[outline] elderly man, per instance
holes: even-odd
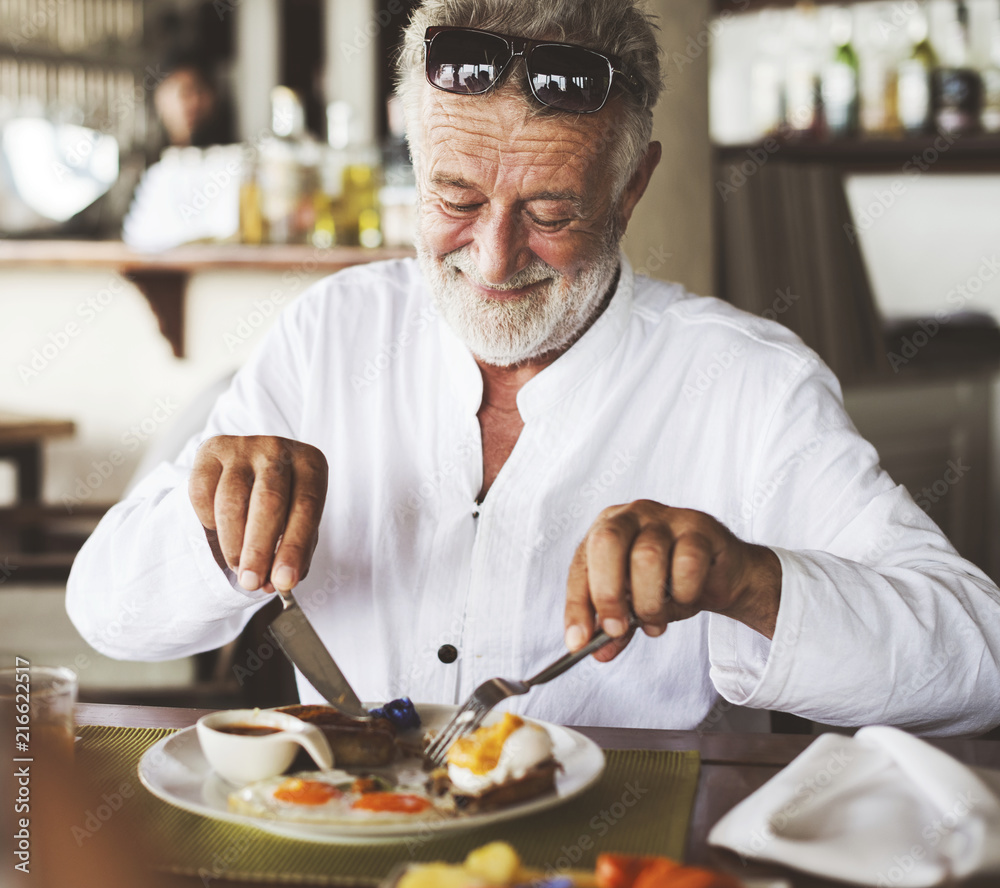
[[[458,702],[488,676],[523,677],[585,640],[598,622],[617,640],[565,677],[513,702],[514,709],[565,723],[694,728],[720,699],[847,725],[882,722],[940,734],[983,730],[1000,720],[1000,593],[987,577],[960,557],[903,489],[892,482],[844,413],[836,380],[789,331],[670,285],[635,276],[617,245],[660,157],[660,145],[649,140],[660,77],[653,28],[632,0],[426,0],[409,25],[399,78],[420,188],[419,259],[356,268],[324,280],[289,308],[175,465],[163,465],[108,515],[78,558],[69,588],[68,609],[86,639],[113,657],[157,659],[200,651],[230,640],[278,586],[295,594],[362,698]],[[626,632],[630,605],[643,622],[642,633]],[[300,676],[302,700],[319,697]]]

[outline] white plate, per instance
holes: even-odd
[[[573,730],[543,722],[529,720],[545,728],[553,742],[555,758],[563,767],[556,777],[556,792],[495,811],[466,815],[439,821],[342,824],[331,825],[283,822],[228,812],[227,797],[236,788],[211,770],[201,751],[194,727],[186,728],[164,738],[149,749],[139,762],[138,773],[143,785],[158,798],[183,809],[218,820],[249,825],[280,836],[325,843],[394,840],[415,835],[423,837],[479,827],[552,808],[588,789],[599,779],[605,764],[603,752],[594,742]],[[454,714],[456,707],[421,703],[417,707],[425,728],[441,728]]]

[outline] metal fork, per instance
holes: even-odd
[[[534,686],[546,683],[564,673],[581,660],[614,639],[600,628],[587,644],[576,652],[566,654],[531,678],[521,681],[493,678],[478,686],[462,707],[436,737],[426,751],[428,759],[434,768],[443,766],[448,750],[454,741],[478,728],[488,713],[499,703],[508,697],[525,694]],[[632,613],[628,621],[628,630],[631,631],[640,626],[642,622]]]

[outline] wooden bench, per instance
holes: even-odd
[[[18,582],[64,582],[76,553],[107,507],[94,505],[76,509],[71,516],[64,507],[44,504],[42,500],[44,464],[43,447],[48,440],[73,436],[77,428],[72,420],[35,417],[0,411],[0,461],[12,463],[16,473],[14,505],[0,508],[0,539],[4,556],[0,566],[0,583],[12,577]]]

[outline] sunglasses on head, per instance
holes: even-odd
[[[425,34],[425,69],[428,82],[440,90],[461,95],[480,95],[493,88],[502,78],[515,57],[524,57],[531,93],[543,105],[570,112],[589,113],[599,111],[607,101],[615,76],[636,96],[641,92],[638,83],[623,71],[618,57],[572,44],[526,39],[473,28],[440,26],[428,28]]]

